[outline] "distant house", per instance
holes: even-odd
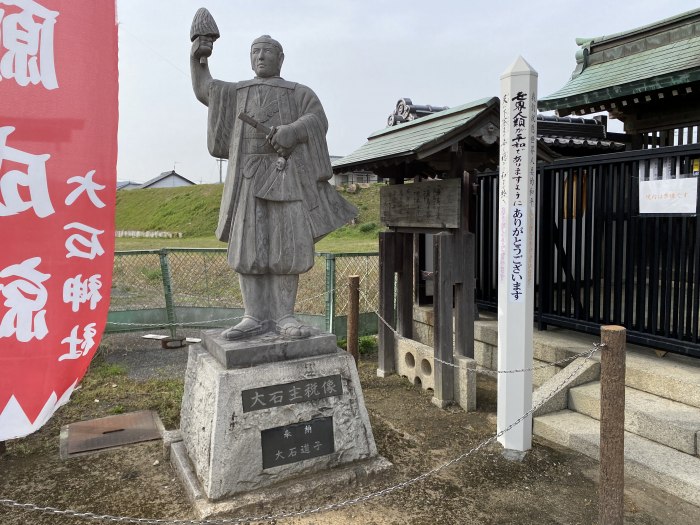
[[[168,188],[195,185],[195,183],[177,173],[173,170],[161,173],[160,175],[140,185],[138,189],[163,188]]]
[[[373,172],[364,170],[357,170],[357,171],[338,173],[335,172],[329,181],[333,186],[339,186],[351,184],[379,182],[382,180]],[[330,156],[331,165],[344,157],[339,156]]]
[[[129,181],[117,181],[116,187],[117,191],[122,190],[132,190],[141,187],[141,183],[137,182]]]

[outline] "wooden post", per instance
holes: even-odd
[[[379,280],[379,313],[389,326],[379,320],[378,341],[379,347],[377,376],[385,377],[395,372],[395,340],[393,330],[395,326],[394,297],[394,281],[396,258],[395,240],[397,234],[392,232],[379,232],[380,269]]]
[[[413,306],[413,234],[409,233],[399,233],[397,236],[397,246],[396,250],[398,275],[397,290],[397,312],[396,310],[397,332],[402,336],[408,338],[412,338]]]
[[[434,396],[431,401],[437,406],[444,408],[453,402],[454,396],[454,368],[450,365],[454,363],[453,348],[453,268],[457,263],[454,257],[455,234],[442,232],[434,235],[434,340],[434,356],[441,361],[434,360]]]
[[[4,441],[0,441],[0,456],[4,455],[7,451],[5,442]]]
[[[625,399],[625,365],[626,329],[620,326],[602,326],[601,331],[601,342],[606,345],[602,350],[601,359],[601,384],[600,407],[601,411],[600,428],[600,472],[599,495],[599,525],[622,525],[624,521],[624,506],[623,502],[624,486],[624,421]]]
[[[459,277],[455,286],[455,353],[469,358],[474,358],[474,321],[475,317],[474,284],[474,244],[474,233],[463,233],[458,235],[460,241],[457,246],[456,256],[459,261],[457,271]]]
[[[349,277],[349,299],[347,317],[347,350],[354,358],[356,365],[358,364],[359,356],[359,276],[354,275]]]

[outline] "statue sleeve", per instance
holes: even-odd
[[[208,122],[208,132],[207,139],[209,152],[213,157],[228,159],[231,139],[236,117],[235,113],[236,107],[236,83],[225,82],[219,80],[215,80],[211,82],[209,89]]]
[[[328,123],[324,110],[318,98],[312,90],[305,86],[297,85],[295,92],[295,98],[299,112],[299,118],[292,124],[298,139],[306,145],[312,171],[317,181],[328,181],[332,176],[332,172],[326,138]]]

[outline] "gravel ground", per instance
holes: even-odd
[[[388,525],[411,524],[597,524],[597,461],[538,440],[522,462],[505,460],[498,445],[491,445],[462,461],[421,482],[381,498],[343,510],[277,522],[293,524],[347,524]],[[58,430],[63,416],[59,412],[54,421],[32,437],[8,442],[8,453],[0,459],[0,498],[121,516],[190,519],[195,517],[172,470],[163,457],[160,442],[135,445],[66,460],[58,458]],[[349,498],[409,479],[453,459],[495,433],[495,382],[488,377],[478,380],[478,412],[466,413],[454,406],[442,411],[430,403],[430,394],[396,376],[382,379],[376,377],[376,356],[365,356],[360,363],[360,373],[367,407],[380,453],[395,465],[390,471],[360,486],[330,487],[308,494],[306,498],[271,503],[260,509],[261,513],[307,508]],[[114,385],[116,390],[157,377],[182,379],[186,360],[186,349],[163,350],[157,341],[142,340],[136,335],[108,336],[104,360],[126,367],[128,376]],[[625,523],[637,525],[687,525],[700,523],[700,509],[644,484],[627,479],[625,497]],[[0,507],[0,524],[85,524],[85,519],[28,512]],[[91,407],[87,419],[100,416],[99,408]]]

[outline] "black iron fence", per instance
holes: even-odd
[[[628,328],[628,341],[700,358],[698,319],[700,308],[700,233],[697,216],[663,216],[639,215],[639,181],[693,176],[700,162],[700,144],[682,146],[650,149],[556,161],[538,169],[536,245],[536,318],[541,328],[552,325],[596,333],[603,324],[619,324]],[[495,308],[497,301],[497,258],[498,178],[496,173],[484,173],[477,178],[480,192],[477,223],[477,300],[481,307]]]

